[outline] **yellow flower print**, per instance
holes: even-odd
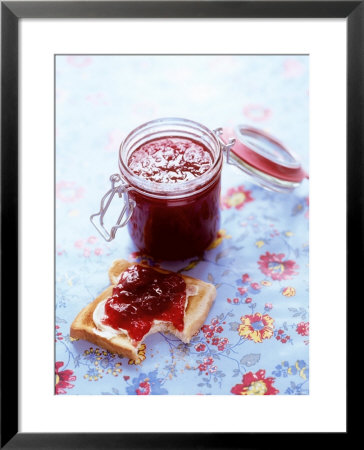
[[[307,377],[305,373],[308,368],[309,367],[305,366],[301,368],[299,364],[299,362],[298,360],[295,364],[295,366],[297,369],[299,373],[299,376],[305,380],[307,379]]]
[[[223,209],[227,209],[234,208],[238,210],[242,209],[245,205],[245,204],[254,200],[251,195],[251,191],[245,189],[244,186],[240,186],[236,188],[231,188],[227,190],[226,195],[222,197],[222,201],[221,201]]]
[[[290,297],[295,296],[296,292],[295,288],[291,287],[287,287],[282,290],[282,295],[288,297]]]
[[[273,385],[275,381],[275,378],[265,376],[265,370],[260,369],[256,373],[250,372],[246,373],[243,377],[241,385],[240,383],[232,387],[231,393],[237,395],[275,395],[279,393],[279,392]]]
[[[259,248],[260,248],[264,245],[264,241],[263,240],[260,240],[256,241],[255,245]]]
[[[226,201],[227,204],[231,207],[236,207],[242,204],[243,204],[246,199],[246,195],[242,192],[238,192],[231,195]]]
[[[201,261],[201,259],[199,259],[191,261],[188,265],[183,268],[178,270],[178,273],[191,270],[192,269],[198,265]]]
[[[84,351],[83,356],[88,362],[94,366],[89,365],[89,370],[83,377],[89,381],[97,381],[102,378],[103,378],[104,374],[109,374],[111,373],[115,376],[122,372],[121,365],[120,361],[115,363],[116,354],[111,353],[103,349],[90,347],[89,349]]]
[[[145,344],[141,344],[141,345],[137,353],[138,353],[138,358],[134,360],[132,359],[129,360],[128,364],[131,365],[138,365],[142,363],[146,358],[145,354],[146,350],[146,346]]]
[[[267,391],[267,387],[264,381],[260,380],[261,381],[256,381],[251,383],[251,385],[247,388],[244,389],[244,394],[247,395],[265,395],[265,394]]]
[[[256,314],[242,316],[241,319],[242,324],[239,326],[238,331],[239,335],[248,339],[256,343],[260,343],[266,339],[270,339],[273,335],[274,324],[274,320],[268,314],[254,313]]]
[[[227,234],[225,229],[222,229],[218,231],[216,239],[213,241],[207,249],[208,250],[215,248],[221,244],[224,239],[231,239],[231,235],[229,235]]]

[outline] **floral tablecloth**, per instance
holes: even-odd
[[[117,171],[117,152],[122,137],[141,123],[159,117],[186,117],[213,128],[243,123],[267,130],[298,154],[304,167],[308,169],[308,56],[79,56],[56,56],[56,251],[55,394],[139,395],[180,394],[232,394],[300,395],[309,393],[308,234],[309,222],[308,181],[290,195],[269,192],[255,185],[237,169],[229,166],[223,168],[221,201],[222,217],[220,234],[202,257],[169,263],[158,261],[140,253],[130,240],[126,229],[121,229],[112,243],[105,243],[90,223],[89,216],[98,210],[100,198],[109,188],[109,175]],[[119,258],[140,261],[185,273],[217,285],[217,298],[199,334],[187,346],[172,335],[158,333],[147,338],[136,360],[121,358],[87,342],[69,338],[69,327],[78,312],[106,288],[109,282],[107,272],[112,261]]]

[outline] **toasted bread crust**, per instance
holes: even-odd
[[[116,353],[129,358],[134,359],[137,357],[137,348],[133,346],[129,338],[120,334],[110,339],[98,334],[93,319],[93,312],[98,304],[112,295],[113,286],[109,286],[106,290],[101,293],[94,301],[90,303],[84,308],[80,312],[76,317],[73,322],[70,329],[70,336],[74,338],[86,340],[111,352]]]
[[[128,336],[124,335],[120,335],[110,338],[105,337],[99,334],[93,321],[93,313],[97,305],[102,301],[110,297],[114,286],[118,281],[122,272],[135,263],[131,263],[125,260],[115,260],[109,270],[109,276],[111,285],[94,300],[81,310],[72,323],[70,330],[70,336],[73,338],[83,339],[112,352],[135,360],[138,356],[137,352],[141,342],[134,345]],[[154,325],[148,334],[159,331],[172,333],[181,340],[186,343],[190,342],[191,338],[197,333],[203,324],[208,314],[216,295],[216,288],[211,284],[185,275],[181,275],[187,284],[198,286],[198,291],[195,295],[189,296],[184,319],[184,330],[180,332],[174,328],[172,324],[165,323],[161,323]],[[163,273],[170,273],[170,271],[154,268],[154,269]]]

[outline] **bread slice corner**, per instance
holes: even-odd
[[[106,337],[102,335],[96,327],[93,320],[93,313],[97,305],[111,296],[114,285],[118,283],[121,273],[134,263],[121,259],[113,262],[109,270],[109,276],[111,285],[92,302],[85,306],[76,317],[71,325],[70,332],[70,337],[86,340],[113,353],[135,360],[138,356],[138,350],[147,335],[159,332],[168,332],[173,334],[185,343],[189,343],[192,338],[200,329],[204,323],[216,296],[216,289],[214,285],[185,275],[181,275],[185,281],[187,286],[190,285],[197,287],[197,294],[189,296],[184,318],[184,328],[182,332],[178,331],[171,323],[163,322],[154,323],[150,331],[143,338],[143,340],[133,344],[132,340],[126,335],[119,335],[111,337]],[[163,273],[170,273],[170,271],[158,268],[152,268]]]

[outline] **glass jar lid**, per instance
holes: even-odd
[[[304,178],[308,178],[308,174],[304,170],[299,161],[289,149],[274,137],[263,131],[247,125],[243,125],[239,124],[233,129],[226,128],[217,130],[224,143],[228,141],[234,144],[227,146],[226,156],[228,164],[234,165],[251,177],[255,182],[268,189],[280,192],[289,192],[298,187]]]

